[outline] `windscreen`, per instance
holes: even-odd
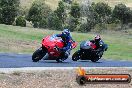
[[[62,41],[61,37],[57,37],[56,35],[52,35],[50,38],[50,41]]]

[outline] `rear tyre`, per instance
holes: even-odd
[[[95,58],[91,59],[92,62],[96,62],[100,59],[101,59],[102,56],[95,56]]]
[[[34,52],[32,56],[32,60],[33,62],[37,62],[43,58],[46,54],[46,51],[43,51],[42,48],[40,48]]]
[[[90,60],[93,62],[97,62],[99,59],[99,58],[95,58]]]
[[[72,56],[72,60],[75,61],[79,60],[80,58],[79,51],[76,51]]]

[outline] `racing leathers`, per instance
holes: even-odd
[[[61,57],[61,58],[66,59],[67,59],[70,54],[71,49],[72,45],[71,39],[73,41],[72,37],[70,35],[68,36],[63,36],[63,34],[56,34],[57,37],[61,37],[64,43],[64,47],[60,49],[58,49],[62,52]]]

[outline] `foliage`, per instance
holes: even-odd
[[[18,15],[19,14],[21,16],[27,16],[29,11],[29,8],[25,7],[19,7]]]
[[[87,22],[81,24],[80,29],[79,31],[84,32],[90,32],[93,28],[94,30],[94,28],[96,24],[95,20],[93,19],[94,20],[90,20],[93,18],[89,18],[88,17]]]
[[[47,28],[48,26],[47,19],[43,19],[43,17],[40,21],[38,26],[41,28]]]
[[[72,2],[72,0],[61,0],[64,2],[71,4]]]
[[[100,3],[95,4],[94,8],[95,12],[97,12],[99,16],[99,17],[103,17],[108,16],[111,14],[111,7],[107,5],[109,4],[107,4],[102,2],[98,2]]]
[[[20,16],[16,19],[16,26],[26,27],[26,19],[24,17]]]
[[[0,17],[3,24],[11,25],[15,20],[16,15],[17,16],[19,4],[21,2],[18,0],[1,0],[0,3]]]
[[[0,7],[0,25],[2,22],[2,9]]]
[[[76,31],[76,27],[80,24],[78,18],[73,18],[75,17],[71,16],[70,15],[68,24],[67,29],[68,27],[70,31]]]
[[[62,30],[62,22],[59,18],[56,13],[51,13],[48,17],[48,26],[50,29],[57,30]]]
[[[129,23],[132,15],[131,16],[131,12],[130,8],[126,7],[127,6],[123,4],[120,4],[116,5],[113,11],[113,16],[112,14],[113,18],[115,18],[121,21],[122,27],[124,23],[125,24]]]
[[[95,3],[93,3],[90,5],[86,4],[88,5],[82,4],[81,9],[82,10],[81,13],[82,19],[83,19],[81,23],[80,30],[78,31],[84,32],[88,32],[92,30],[90,29],[93,29],[96,24],[97,24],[99,20],[99,16],[98,15],[96,11],[95,13],[94,6],[95,8]]]
[[[70,15],[74,17],[75,18],[80,18],[80,8],[79,4],[75,2],[75,4],[74,2],[71,6],[71,10]]]
[[[80,23],[79,21],[80,15],[81,17],[80,12],[81,9],[78,3],[75,2],[71,4],[70,14],[68,24],[68,28],[72,31],[78,30],[75,28],[78,27]]]
[[[66,12],[64,3],[61,1],[60,1],[58,5],[57,10],[55,10],[55,12],[60,20],[64,23],[64,22],[66,18]]]
[[[92,21],[93,19],[93,24],[98,24],[99,24],[100,28],[99,29],[100,31],[104,29],[107,29],[106,24],[110,23],[111,21],[111,15],[112,11],[110,6],[108,4],[101,2],[100,2],[96,4],[94,3],[92,3],[90,10],[91,8],[91,14],[93,14]],[[96,25],[92,25],[94,26]]]
[[[47,21],[45,21],[50,13],[51,13],[51,10],[49,6],[45,4],[42,0],[37,0],[39,1],[35,1],[32,5],[26,18],[27,20],[32,22],[34,27],[41,27],[43,26],[39,26],[42,25],[44,23],[45,26],[44,27],[46,26],[45,23]],[[44,20],[45,22],[43,22]]]

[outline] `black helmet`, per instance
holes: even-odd
[[[96,35],[94,39],[96,41],[100,41],[101,39],[100,35]]]

